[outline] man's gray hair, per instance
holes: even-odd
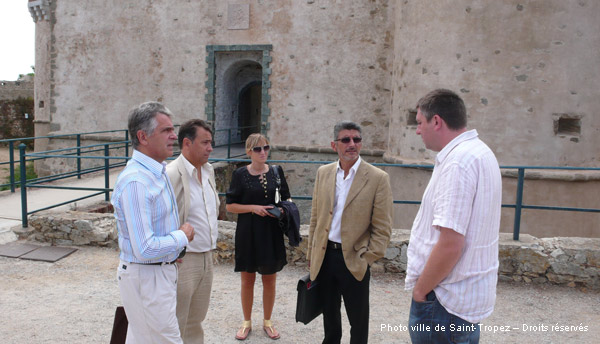
[[[341,130],[356,130],[360,133],[362,134],[361,126],[354,122],[350,121],[339,121],[334,127],[333,139],[334,141],[338,139],[338,135]]]
[[[156,117],[159,114],[163,114],[172,117],[171,111],[165,107],[162,103],[152,101],[143,103],[131,110],[128,119],[128,130],[134,150],[138,147],[140,143],[137,137],[137,132],[141,130],[148,135],[152,135],[158,124]]]

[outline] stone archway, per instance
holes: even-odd
[[[269,64],[271,60],[269,53],[272,46],[207,46],[208,55],[207,60],[209,64],[207,70],[207,120],[211,122],[215,130],[214,140],[216,145],[239,142],[245,140],[250,133],[259,132],[265,134],[268,129],[269,101],[268,91],[270,84],[268,80],[270,72]]]

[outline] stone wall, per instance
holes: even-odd
[[[0,81],[0,139],[6,139],[24,137],[32,137],[34,133],[34,103],[33,99],[34,93],[34,87],[32,77],[27,76],[16,81]]]
[[[499,254],[500,261],[499,272],[499,280],[510,280],[528,283],[549,283],[596,290],[600,290],[600,239],[574,238],[561,237],[540,239],[527,235],[522,235],[520,241],[513,241],[512,236],[502,233],[500,237]],[[71,211],[64,213],[42,212],[29,217],[30,227],[17,231],[19,238],[50,243],[54,245],[86,245],[118,247],[115,218],[112,214],[101,214]],[[410,231],[394,229],[391,241],[383,258],[373,265],[372,270],[378,272],[405,273]],[[232,262],[234,257],[234,239],[236,222],[220,221],[218,242],[214,256],[215,262]],[[308,226],[302,224],[301,233],[303,239],[299,247],[290,247],[286,241],[289,265],[306,266]]]
[[[0,100],[13,100],[19,98],[33,98],[34,94],[34,84],[32,76],[24,76],[18,80],[14,81],[0,81]]]
[[[173,112],[176,125],[190,118],[208,119],[215,98],[236,98],[243,87],[222,89],[210,76],[210,47],[269,45],[268,56],[249,60],[262,62],[265,109],[265,130],[274,145],[328,148],[334,123],[345,118],[363,124],[364,148],[386,151],[384,160],[431,161],[435,154],[426,148],[416,133],[415,104],[429,90],[440,87],[452,88],[466,100],[470,128],[476,128],[503,165],[599,166],[600,119],[595,110],[600,107],[599,81],[600,2],[548,0],[517,1],[468,1],[340,0],[180,1],[154,0],[137,3],[82,0],[77,2],[61,1],[39,1],[42,12],[36,10],[36,135],[123,128],[129,108],[147,100],[162,100]],[[537,236],[570,235],[598,237],[599,214],[568,213],[564,216],[533,210],[523,213],[531,225],[521,231]],[[525,202],[538,205],[563,205],[584,204],[586,208],[598,208],[597,183],[557,182],[559,190],[588,190],[584,193],[547,192],[549,183],[541,181],[532,194],[526,189]],[[429,177],[426,171],[412,169],[391,176],[395,198],[419,200]],[[408,227],[416,211],[413,206],[399,207],[396,227]],[[295,170],[310,182],[309,168],[302,166]],[[511,211],[505,208],[502,221],[510,227]],[[236,106],[217,106],[221,112],[236,113]],[[46,139],[36,141],[36,151],[46,149]],[[556,200],[556,196],[575,199],[573,203]],[[234,123],[217,119],[218,128]],[[319,159],[319,154],[310,152],[306,159]],[[250,82],[252,78],[239,77],[240,82]],[[570,228],[582,228],[571,234]]]
[[[299,130],[306,131],[305,143],[328,144],[331,126],[342,116],[363,124],[369,134],[368,143],[382,150],[386,145],[390,98],[394,1],[383,0],[313,1],[277,0],[241,1],[249,5],[249,13],[240,15],[231,1],[144,1],[135,4],[111,1],[109,6],[98,0],[83,0],[76,3],[65,1],[51,1],[48,16],[36,22],[36,72],[43,79],[36,83],[36,104],[44,104],[42,123],[51,131],[65,133],[77,132],[83,127],[104,130],[124,128],[129,109],[143,101],[156,100],[164,102],[175,115],[176,124],[192,118],[206,119],[207,93],[207,45],[272,44],[269,82],[270,136],[280,143],[294,144]],[[324,122],[319,126],[311,126],[317,122]]]
[[[436,153],[425,149],[421,139],[416,133],[415,106],[419,98],[432,89],[440,87],[449,88],[459,93],[466,102],[469,126],[477,129],[483,141],[489,145],[502,165],[581,166],[598,167],[600,138],[597,134],[600,127],[600,116],[596,115],[600,100],[595,90],[599,89],[600,69],[596,67],[600,57],[600,51],[597,47],[600,37],[600,24],[596,19],[600,13],[600,1],[533,0],[529,1],[461,1],[398,1],[395,12],[394,59],[392,82],[393,106],[389,129],[388,155],[416,159],[432,159]]]
[[[87,245],[109,247],[118,247],[118,241],[116,227],[116,222],[113,214],[107,213],[92,213],[76,211],[70,211],[58,213],[45,211],[29,216],[29,227],[18,230],[16,232],[20,239],[25,239],[33,241],[45,242],[55,245]]]

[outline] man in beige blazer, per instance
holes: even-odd
[[[204,336],[201,323],[205,318],[208,309],[213,277],[213,271],[212,250],[216,248],[216,243],[218,234],[217,221],[219,205],[219,200],[214,175],[213,167],[207,162],[212,150],[212,131],[210,126],[202,120],[196,119],[185,123],[179,128],[178,140],[181,151],[181,155],[167,166],[167,172],[172,184],[179,213],[180,221],[189,222],[194,228],[195,240],[188,245],[186,255],[178,265],[179,271],[177,287],[177,307],[176,311],[181,334],[184,343],[203,343]]]
[[[343,297],[351,328],[349,343],[368,343],[370,265],[383,256],[391,237],[392,211],[393,200],[388,174],[362,160],[359,155],[362,144],[361,127],[356,123],[344,121],[334,126],[334,139],[331,143],[332,148],[338,153],[339,158],[337,162],[319,167],[314,187],[308,246],[308,252],[311,280],[317,280],[321,287],[324,307],[323,314],[325,336],[322,343],[340,343],[342,335],[341,318],[341,297]]]

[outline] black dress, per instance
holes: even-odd
[[[278,272],[287,264],[283,233],[276,218],[268,216],[263,217],[252,213],[238,214],[235,238],[235,267],[234,271],[257,272],[264,275]],[[254,176],[249,173],[247,167],[245,166],[234,171],[229,189],[226,194],[226,203],[266,205],[271,205],[275,203],[275,191],[277,187],[276,177],[271,166],[267,173],[263,174],[263,182],[260,176]],[[290,192],[282,168],[277,166],[280,179],[280,193],[282,201],[290,198]]]

